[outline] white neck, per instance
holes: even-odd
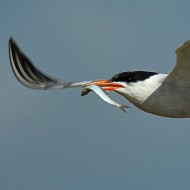
[[[139,104],[143,104],[146,99],[157,89],[160,87],[167,76],[167,74],[156,74],[145,80],[132,83],[127,84],[123,82],[120,83],[126,87],[124,88],[120,88],[116,90],[116,92],[123,96],[127,99],[133,103],[137,105]]]

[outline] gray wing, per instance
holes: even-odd
[[[172,83],[179,84],[190,85],[190,41],[186,41],[183,45],[179,46],[176,50],[176,64],[174,68],[170,74],[167,77],[164,82],[165,83]]]
[[[9,54],[11,66],[14,73],[16,77],[21,83],[30,88],[37,89],[59,89],[75,87],[80,87],[84,84],[91,81],[75,82],[69,82],[65,83],[51,77],[45,74],[36,68],[23,52],[20,49],[16,43],[12,38],[10,38],[9,43]]]

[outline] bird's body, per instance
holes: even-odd
[[[157,115],[166,117],[177,118],[190,118],[190,87],[188,90],[186,86],[177,86],[173,84],[162,84],[156,91],[151,94],[139,108],[147,112]]]
[[[116,92],[123,96],[140,109],[146,112],[157,115],[166,117],[179,118],[189,118],[190,116],[190,86],[184,85],[178,85],[171,83],[165,83],[164,81],[168,75],[164,74],[155,74],[157,75],[151,77],[147,79],[146,84],[143,80],[143,82],[135,83],[133,87],[129,86],[124,89],[119,89]]]
[[[86,87],[92,85],[96,85],[101,87],[105,91],[114,91],[124,97],[137,107],[142,110],[149,113],[165,117],[176,118],[190,118],[190,41],[185,42],[182,46],[178,47],[176,51],[177,60],[176,64],[174,68],[170,74],[163,74],[154,72],[142,71],[123,72],[113,76],[110,80],[102,80],[87,82],[67,83],[61,82],[48,76],[44,74],[34,67],[30,60],[25,56],[12,39],[10,39],[9,46],[9,52],[11,64],[13,70],[16,76],[20,82],[28,87],[36,89],[46,89],[51,88],[56,89],[60,89],[72,87]]]

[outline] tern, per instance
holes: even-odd
[[[82,95],[85,95],[94,89],[98,93],[98,87],[104,92],[109,91],[113,91],[121,95],[138,108],[145,112],[163,117],[176,118],[190,118],[190,41],[187,41],[176,49],[176,64],[172,71],[168,74],[164,74],[150,71],[130,71],[118,73],[109,79],[91,81],[73,82],[62,82],[45,74],[35,67],[28,57],[22,52],[14,40],[10,37],[9,44],[9,54],[11,66],[14,73],[18,80],[27,87],[35,89],[60,89],[78,87],[83,87]],[[101,93],[99,96],[109,103],[108,97],[102,97],[106,94]],[[121,104],[117,104],[118,107],[123,108]],[[117,102],[112,101],[111,104],[116,104]]]

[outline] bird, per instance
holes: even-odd
[[[50,89],[61,89],[79,87],[88,88],[88,86],[96,85],[106,92],[112,91],[117,93],[125,98],[135,106],[145,112],[158,116],[170,118],[190,118],[190,39],[176,49],[176,63],[172,71],[168,74],[161,73],[150,71],[127,71],[116,74],[108,79],[94,80],[78,82],[63,82],[47,75],[36,68],[30,59],[23,52],[12,37],[9,40],[9,56],[12,69],[17,79],[24,85],[30,88],[41,90]],[[82,96],[87,94],[92,90],[85,91],[84,89]]]

